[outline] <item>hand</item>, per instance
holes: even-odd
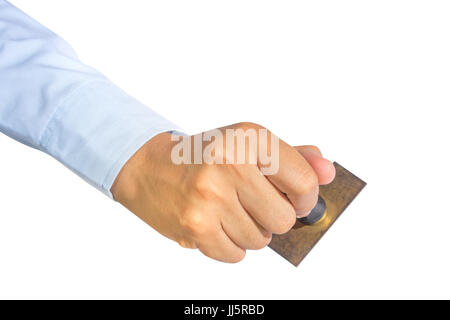
[[[182,246],[188,248],[197,248],[208,257],[226,262],[237,262],[243,259],[246,249],[260,249],[269,244],[273,233],[280,234],[290,231],[296,220],[296,216],[306,216],[316,204],[318,197],[319,184],[327,184],[333,180],[335,173],[333,165],[321,156],[319,149],[312,146],[292,147],[279,139],[279,170],[274,174],[265,176],[260,172],[263,166],[257,149],[245,145],[246,162],[242,164],[175,164],[171,157],[173,148],[180,142],[172,141],[171,133],[162,133],[149,140],[127,163],[122,169],[111,190],[115,199],[163,235],[177,242]],[[218,129],[224,135],[227,129],[258,130],[265,128],[251,123],[241,123]],[[214,155],[229,161],[230,146],[227,144],[215,151]],[[197,134],[188,138],[192,143],[200,138]],[[212,142],[202,142],[201,147],[203,151]],[[257,163],[251,163],[250,156],[257,157]],[[261,135],[257,134],[257,141],[262,143]],[[268,138],[267,149],[271,149],[271,142]]]

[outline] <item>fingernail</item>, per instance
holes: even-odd
[[[315,155],[319,157],[323,157],[321,153],[321,152],[316,149],[311,148],[311,149],[308,150],[309,152],[314,154]]]
[[[313,210],[309,210],[311,211],[303,212],[304,213],[296,211],[296,214],[297,218],[302,218],[308,216],[311,212]]]

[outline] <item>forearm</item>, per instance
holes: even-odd
[[[112,197],[110,189],[119,171],[129,158],[144,144],[155,135],[162,132],[177,129],[177,127],[118,88],[99,72],[81,62],[67,42],[4,0],[0,0],[0,131],[21,142],[50,154],[91,184]]]

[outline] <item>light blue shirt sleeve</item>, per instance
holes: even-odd
[[[95,187],[111,197],[110,189],[121,168],[142,145],[158,133],[180,129],[175,125],[128,95],[97,71],[81,63],[73,50],[64,40],[6,1],[0,0],[0,131],[9,136],[27,145],[45,152],[51,155]]]

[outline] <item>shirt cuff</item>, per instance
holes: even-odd
[[[68,95],[56,109],[42,135],[40,141],[40,147],[92,185],[113,199],[110,189],[121,169],[124,165],[146,142],[159,133],[171,131],[181,132],[180,128],[128,95],[112,83],[105,79],[92,81],[82,84]]]

